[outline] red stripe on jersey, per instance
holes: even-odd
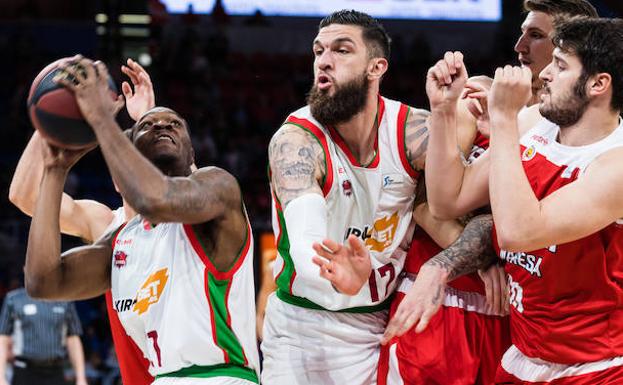
[[[293,124],[302,127],[312,134],[320,143],[324,150],[326,165],[326,173],[324,182],[322,188],[323,194],[326,198],[330,190],[333,182],[333,168],[326,137],[322,130],[308,120],[299,118],[293,116],[289,116],[285,123]]]
[[[183,229],[189,240],[193,249],[207,268],[214,276],[217,280],[227,280],[232,278],[246,259],[247,254],[251,245],[252,235],[250,226],[247,220],[247,232],[246,239],[237,257],[234,265],[228,271],[220,271],[215,267],[205,251],[203,246],[197,237],[192,225],[186,224],[183,225]]]
[[[123,382],[128,384],[137,385],[150,385],[155,379],[148,373],[149,361],[144,357],[142,352],[131,338],[126,332],[118,317],[117,313],[113,306],[112,295],[109,289],[105,294],[108,315],[111,332]]]
[[[398,115],[397,124],[398,153],[399,153],[401,162],[405,170],[413,179],[417,179],[419,175],[419,172],[413,168],[407,157],[406,152],[406,143],[405,139],[407,118],[409,112],[409,108],[407,105],[401,104]]]

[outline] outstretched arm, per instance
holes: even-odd
[[[474,218],[468,223],[459,238],[449,247],[426,262],[421,268],[413,285],[399,306],[394,316],[389,322],[382,342],[387,343],[395,336],[400,336],[416,325],[416,332],[421,332],[426,328],[431,318],[437,312],[443,301],[446,284],[457,277],[474,272],[487,267],[496,260],[492,247],[491,238],[492,220],[490,215],[482,215]]]

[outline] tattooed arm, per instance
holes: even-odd
[[[417,325],[415,330],[419,333],[425,329],[431,319],[439,309],[443,301],[446,284],[456,278],[488,267],[496,260],[491,241],[492,219],[490,215],[482,215],[472,219],[467,225],[457,240],[449,247],[432,258],[421,267],[413,285],[399,306],[394,316],[389,322],[382,343],[387,343],[395,336],[400,336],[407,332],[412,326]]]
[[[293,199],[305,194],[310,193],[322,195],[320,183],[326,172],[325,157],[322,147],[319,143],[311,134],[296,126],[285,124],[272,138],[269,147],[269,161],[271,172],[271,185],[284,210]]]

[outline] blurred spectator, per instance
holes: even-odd
[[[13,368],[12,385],[65,385],[64,367],[67,355],[74,370],[75,385],[86,385],[84,354],[80,338],[81,326],[73,303],[63,302],[44,302],[30,298],[23,287],[8,293],[3,305],[0,317],[0,384],[6,385],[6,365],[11,356],[13,357]],[[12,345],[12,355],[8,350]]]

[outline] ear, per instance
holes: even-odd
[[[386,72],[388,68],[388,63],[387,59],[383,58],[374,58],[370,60],[368,67],[368,76],[371,80],[374,79],[380,79]]]
[[[610,74],[606,73],[598,73],[597,75],[591,76],[587,82],[587,92],[589,96],[598,96],[602,95],[611,90],[612,82],[612,78]]]

